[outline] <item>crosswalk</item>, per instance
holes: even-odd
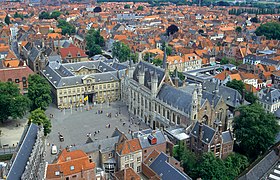
[[[272,170],[268,176],[268,178],[266,179],[273,180],[280,180],[280,164],[279,164],[275,166],[273,170]]]

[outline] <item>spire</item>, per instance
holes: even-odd
[[[167,59],[166,48],[166,43],[165,41],[164,53],[163,62],[163,66],[162,64],[163,69],[166,69],[166,65],[167,61],[166,63]]]

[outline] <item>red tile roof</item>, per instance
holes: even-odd
[[[95,163],[90,163],[89,160],[88,156],[81,150],[76,150],[71,152],[67,152],[66,149],[64,149],[58,158],[57,163],[53,164],[49,164],[47,168],[47,179],[56,178],[60,177],[55,175],[56,174],[54,173],[58,171],[63,173],[64,176],[68,176],[74,174],[79,173],[83,171],[92,170],[95,168]],[[73,166],[73,168],[71,171],[71,166]]]
[[[138,139],[130,139],[132,140],[128,140],[121,143],[117,145],[116,150],[120,155],[127,154],[140,150],[141,150],[141,148],[140,143]]]
[[[61,48],[60,53],[61,53],[61,57],[64,59],[67,58],[70,53],[72,58],[83,57],[87,57],[87,54],[86,56],[85,51],[73,45],[71,45],[67,48]],[[77,55],[80,53],[80,56]]]

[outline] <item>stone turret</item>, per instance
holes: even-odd
[[[158,84],[158,76],[156,70],[154,70],[154,71],[151,78],[151,92],[153,97],[156,97]]]
[[[196,87],[192,95],[192,101],[191,116],[191,120],[195,120],[193,121],[197,120],[197,116],[198,104],[198,99],[197,90]]]
[[[130,58],[128,70],[128,76],[131,80],[133,78],[133,74],[134,70],[132,66],[133,64],[133,62],[131,58]]]
[[[138,72],[138,77],[139,83],[140,85],[144,85],[145,72],[144,67],[142,64]]]
[[[198,108],[202,107],[201,106],[202,94],[202,86],[201,82],[198,86],[198,95],[197,93],[198,101]]]

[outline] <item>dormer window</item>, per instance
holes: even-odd
[[[68,56],[70,58],[73,56],[69,53]]]
[[[80,57],[81,56],[79,51],[77,54],[77,57]]]
[[[70,166],[70,169],[71,171],[74,170],[74,166]]]

